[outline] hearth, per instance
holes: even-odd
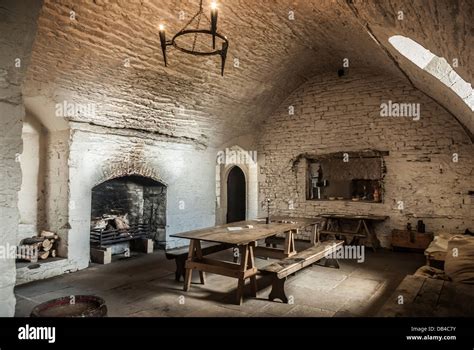
[[[126,242],[138,239],[145,239],[150,238],[150,227],[145,224],[131,225],[126,228],[118,229],[108,228],[110,229],[95,228],[91,228],[91,232],[90,243],[92,247],[103,248],[110,246],[115,245],[119,243]]]
[[[92,189],[91,222],[90,242],[92,259],[102,263],[108,263],[111,257],[102,258],[108,255],[122,254],[129,255],[131,250],[143,250],[151,252],[148,241],[152,240],[159,245],[165,243],[166,213],[166,186],[161,183],[149,178],[134,175],[111,179],[96,186]],[[100,258],[96,259],[99,254]]]

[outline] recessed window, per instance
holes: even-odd
[[[437,56],[413,40],[404,36],[396,35],[389,38],[389,42],[404,56],[419,67],[437,78],[459,96],[468,106],[474,112],[474,93],[471,84],[463,80],[454,70],[445,58]]]

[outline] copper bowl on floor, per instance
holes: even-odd
[[[33,308],[30,317],[107,317],[107,308],[104,300],[99,297],[91,295],[72,295],[47,301]]]

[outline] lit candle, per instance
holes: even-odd
[[[210,5],[211,9],[211,31],[213,38],[213,49],[215,49],[215,35],[217,31],[217,23],[218,13],[217,4],[214,0]]]
[[[162,50],[165,66],[167,66],[166,47],[166,40],[165,27],[163,24],[159,24],[159,34],[160,42]]]

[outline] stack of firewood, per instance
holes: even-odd
[[[44,260],[50,257],[56,257],[57,253],[57,242],[59,238],[57,234],[47,231],[42,231],[39,236],[35,236],[30,238],[26,238],[21,241],[20,246],[27,246],[26,251],[33,252],[37,252],[37,260]],[[20,258],[26,260],[30,261],[35,260],[35,254],[21,254]]]

